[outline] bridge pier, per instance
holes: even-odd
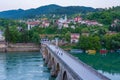
[[[55,66],[56,65],[52,65],[51,71],[50,72],[52,77],[56,77]]]
[[[50,51],[49,53],[48,56],[49,54],[48,58],[48,62],[47,66],[50,70],[52,66],[53,65],[51,65],[52,63]]]
[[[45,64],[49,63],[48,62],[48,58],[46,56],[45,58]]]
[[[69,74],[71,73],[67,73],[67,71],[63,69],[61,69],[58,74],[56,78],[56,80],[76,80]]]
[[[62,80],[62,70],[60,70],[56,78],[56,80]]]
[[[48,51],[46,47],[43,48],[43,53],[42,53],[44,61],[45,59],[45,64],[47,64],[49,59],[48,58]]]
[[[51,58],[48,62],[47,66],[50,70],[51,68]]]

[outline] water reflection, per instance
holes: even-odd
[[[120,78],[120,73],[112,73],[101,71],[103,70],[99,70],[97,71],[108,77],[112,80],[119,80]]]
[[[47,68],[44,64],[41,54],[38,52],[29,52],[31,53],[25,52],[27,53],[10,53],[4,54],[6,53],[0,53],[0,80],[49,80],[50,76],[49,70]]]
[[[0,78],[1,80],[5,80],[6,78],[6,72],[5,68],[6,62],[6,58],[5,54],[1,54],[3,55],[0,55]]]
[[[120,80],[120,54],[114,53],[110,53],[106,54],[106,57],[105,55],[101,55],[98,53],[95,55],[89,55],[84,53],[82,54],[73,54],[73,55],[81,60],[92,67],[97,70],[101,73],[106,76],[112,80]]]

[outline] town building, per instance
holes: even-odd
[[[68,24],[69,22],[66,15],[65,16],[64,18],[60,18],[57,22],[59,30],[60,29],[63,27],[69,27]]]
[[[84,36],[88,36],[87,37],[91,34],[90,33],[86,32],[84,32],[80,35]]]
[[[105,34],[108,35],[113,35],[118,33],[113,31],[109,31]]]
[[[28,30],[29,30],[34,27],[37,26],[39,26],[40,22],[41,21],[29,21],[31,22],[27,22],[27,26]]]
[[[88,26],[104,26],[96,21],[87,20],[83,20],[79,23],[84,24],[86,24]]]
[[[80,36],[80,34],[78,33],[71,33],[71,43],[78,43]]]
[[[76,17],[74,18],[74,22],[81,22],[82,20],[82,18],[78,16],[79,17]]]
[[[119,19],[115,19],[111,25],[111,27],[116,27],[117,24],[120,23],[120,20]]]
[[[45,28],[50,26],[50,22],[48,20],[44,20],[44,22],[43,20],[41,26]]]
[[[4,41],[5,39],[4,35],[3,37],[3,33],[0,29],[0,41]]]

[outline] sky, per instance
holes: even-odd
[[[84,6],[96,8],[106,8],[114,6],[120,6],[120,0],[0,0],[0,11],[2,11],[14,9],[24,9],[24,10],[32,8],[36,8],[42,6],[51,4],[55,4],[63,6]]]

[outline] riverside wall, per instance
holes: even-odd
[[[35,51],[39,51],[40,49],[40,48],[39,44],[31,43],[15,43],[17,44],[9,43],[10,44],[6,43],[0,43],[0,52],[23,52],[27,51],[25,52],[32,51],[30,52]]]

